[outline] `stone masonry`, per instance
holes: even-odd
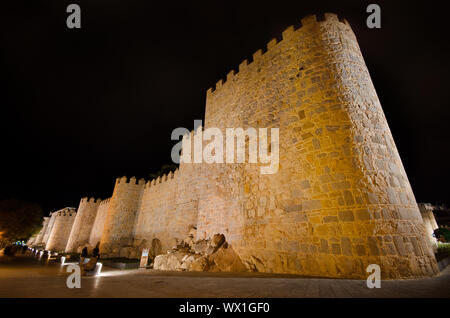
[[[274,174],[260,175],[261,164],[180,164],[179,170],[152,181],[118,178],[111,198],[103,201],[82,199],[72,229],[66,230],[71,221],[53,213],[43,234],[44,243],[49,230],[47,249],[77,251],[84,246],[94,247],[99,241],[102,257],[121,257],[138,258],[144,247],[160,246],[161,253],[182,242],[193,226],[197,228],[195,240],[208,239],[220,232],[249,271],[298,274],[324,277],[367,278],[366,267],[371,264],[380,264],[383,278],[400,278],[430,276],[438,272],[434,256],[419,209],[355,36],[348,23],[331,13],[321,17],[311,16],[305,17],[300,28],[289,27],[283,32],[281,41],[271,40],[265,50],[257,50],[251,61],[243,60],[237,72],[232,71],[206,94],[205,128],[249,127],[280,128],[280,152],[279,171]]]
[[[45,249],[51,251],[64,251],[70,236],[71,230],[75,220],[76,214],[76,210],[73,208],[67,208],[60,210],[53,213],[52,218],[54,214],[54,222],[53,227],[49,236]]]
[[[92,198],[91,199],[83,198],[81,201],[77,211],[77,215],[71,230],[69,238],[67,245],[65,249],[66,252],[77,252],[77,248],[84,245],[89,244],[90,240],[91,231],[94,224],[95,219],[97,215],[97,211],[100,204],[100,200]]]

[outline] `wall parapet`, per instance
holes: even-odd
[[[76,214],[76,209],[74,208],[66,208],[62,209],[54,212],[52,212],[56,214],[56,216],[75,216]]]
[[[111,199],[111,197],[110,197],[106,199],[105,199],[101,201],[100,200],[100,205],[102,205],[109,204],[109,203]]]
[[[87,197],[83,197],[82,199],[81,197],[80,203],[99,203],[103,200],[101,198]]]
[[[126,176],[121,177],[116,179],[116,184],[122,184],[139,185],[143,185],[145,184],[145,180],[146,179],[142,178],[138,180],[133,176],[129,178]]]
[[[297,27],[289,26],[282,32],[282,39],[280,40],[274,38],[269,41],[263,49],[258,49],[249,59],[245,59],[238,65],[238,72],[231,70],[227,75],[225,80],[221,79],[217,81],[216,85],[207,90],[207,97],[211,96],[220,91],[223,87],[228,85],[228,83],[238,79],[247,70],[252,67],[264,58],[266,54],[274,50],[282,42],[295,36],[295,33],[308,27],[328,21],[337,21],[349,25],[349,23],[344,19],[333,13],[325,13],[322,15],[308,15],[301,19],[301,25]]]
[[[148,181],[146,183],[144,188],[147,189],[155,187],[159,185],[159,184],[163,184],[172,180],[175,179],[178,174],[178,170],[177,168],[174,172],[170,172],[167,174],[163,174],[163,175]]]

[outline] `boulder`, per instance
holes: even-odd
[[[167,263],[169,255],[167,254],[162,254],[155,257],[153,265],[153,268],[157,270],[168,270],[167,267]]]
[[[191,270],[190,269],[192,265],[197,259],[201,257],[200,255],[196,254],[191,254],[189,255],[185,255],[187,256],[183,258],[182,263],[179,269],[185,271]]]
[[[211,264],[207,257],[205,256],[200,256],[191,263],[188,269],[190,271],[208,271],[209,268]]]
[[[186,256],[188,256],[187,254],[183,252],[176,251],[168,254],[159,255],[155,257],[154,264],[153,268],[158,270],[177,271],[182,270],[181,266]]]
[[[222,234],[215,234],[212,239],[210,245],[217,248],[221,246],[225,241],[225,236]]]
[[[248,269],[234,250],[227,243],[223,234],[215,234],[210,240],[205,239],[194,241],[195,233],[196,229],[191,228],[188,237],[175,247],[170,250],[164,255],[158,255],[154,260],[154,269],[164,270],[193,271],[231,272],[243,272],[248,271]]]
[[[184,242],[185,246],[190,246],[188,247],[192,248],[194,244],[194,238],[190,236],[187,236],[189,237],[185,238],[183,242]]]
[[[216,252],[209,256],[209,260],[216,266],[212,267],[215,271],[226,272],[245,272],[249,271],[238,255],[231,246],[225,246],[225,244],[216,251]]]
[[[203,254],[205,253],[207,249],[209,244],[208,243],[206,240],[202,240],[195,242],[192,247],[192,249],[195,253],[199,254]]]
[[[211,245],[208,245],[208,246],[205,252],[206,255],[210,255],[216,252],[217,250],[217,248]]]

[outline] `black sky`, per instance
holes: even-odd
[[[450,70],[447,14],[440,2],[384,1],[186,1],[166,1],[162,2],[110,0],[32,1],[15,0],[3,3],[0,15],[0,94],[1,116],[0,124],[1,164],[0,199],[13,197],[40,203],[46,212],[66,206],[77,206],[82,196],[107,197],[111,195],[115,178],[124,175],[148,178],[149,173],[157,171],[163,164],[170,163],[170,151],[174,143],[170,138],[171,131],[178,126],[192,129],[194,119],[203,119],[206,90],[273,38],[279,38],[286,27],[299,24],[300,18],[310,13],[335,12],[348,19],[356,34],[418,202],[448,202],[449,160],[449,79]],[[370,31],[365,24],[367,4],[377,2],[382,8],[382,29]],[[66,6],[71,3],[80,4],[82,13],[82,30],[66,28]]]

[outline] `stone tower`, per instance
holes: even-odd
[[[103,233],[102,232],[100,250],[104,256],[115,257],[120,256],[120,248],[133,245],[133,230],[137,212],[142,193],[146,182],[142,179],[136,182],[136,178],[133,177],[128,181],[126,177],[116,179],[113,195],[110,200]]]
[[[239,67],[239,73],[229,72],[226,81],[219,81],[214,89],[207,92],[205,128],[218,127],[223,130],[227,127],[280,127],[280,163],[278,173],[270,175],[260,175],[259,164],[233,165],[219,164],[203,166],[204,170],[212,176],[206,186],[207,192],[199,203],[198,234],[204,233],[208,236],[222,232],[248,267],[261,272],[290,273],[330,277],[367,278],[366,267],[370,264],[380,264],[383,278],[393,278],[431,275],[437,272],[436,261],[427,240],[419,209],[355,36],[347,22],[332,14],[326,14],[321,19],[311,15],[301,20],[303,26],[296,30],[292,26],[283,32],[281,41],[270,41],[265,52],[260,50],[255,53],[251,63],[244,61]]]
[[[46,245],[46,250],[60,252],[64,252],[68,241],[70,233],[76,217],[76,212],[75,208],[66,208],[52,213],[52,218],[54,214],[54,223]]]
[[[93,225],[92,228],[89,240],[89,245],[92,247],[96,246],[100,241],[103,232],[109,206],[110,198],[109,198],[100,202],[100,204],[96,213],[96,217]]]
[[[87,245],[89,244],[90,235],[94,224],[97,213],[97,210],[100,204],[101,200],[93,198],[82,198],[79,205],[76,216],[65,251],[68,252],[76,252],[80,246]]]
[[[138,257],[144,247],[158,246],[159,253],[181,242],[196,224],[197,239],[210,238],[215,234],[221,233],[249,270],[273,273],[291,273],[311,276],[367,279],[366,267],[371,264],[380,265],[382,278],[399,278],[429,276],[435,274],[438,269],[419,209],[355,36],[347,22],[332,14],[326,14],[322,17],[310,16],[303,19],[301,28],[290,27],[283,32],[281,41],[271,40],[266,49],[257,51],[250,62],[246,60],[240,64],[238,72],[231,72],[212,89],[207,91],[205,129],[218,128],[223,132],[228,128],[279,128],[279,170],[273,174],[261,174],[262,163],[229,164],[181,163],[178,171],[149,182],[124,177],[116,180],[113,196],[103,202],[82,200],[75,225],[71,230],[76,213],[59,211],[52,213],[43,237],[48,249],[65,251],[68,237],[72,233],[67,250],[73,250],[80,244],[99,244],[102,257]]]
[[[43,244],[43,242],[44,236],[47,230],[48,225],[50,220],[50,217],[44,217],[43,219],[42,228],[34,240],[32,244],[32,246],[38,246],[42,244]]]
[[[50,212],[49,216],[49,220],[43,236],[41,244],[45,247],[46,246],[50,235],[54,225],[57,214],[56,212]]]

